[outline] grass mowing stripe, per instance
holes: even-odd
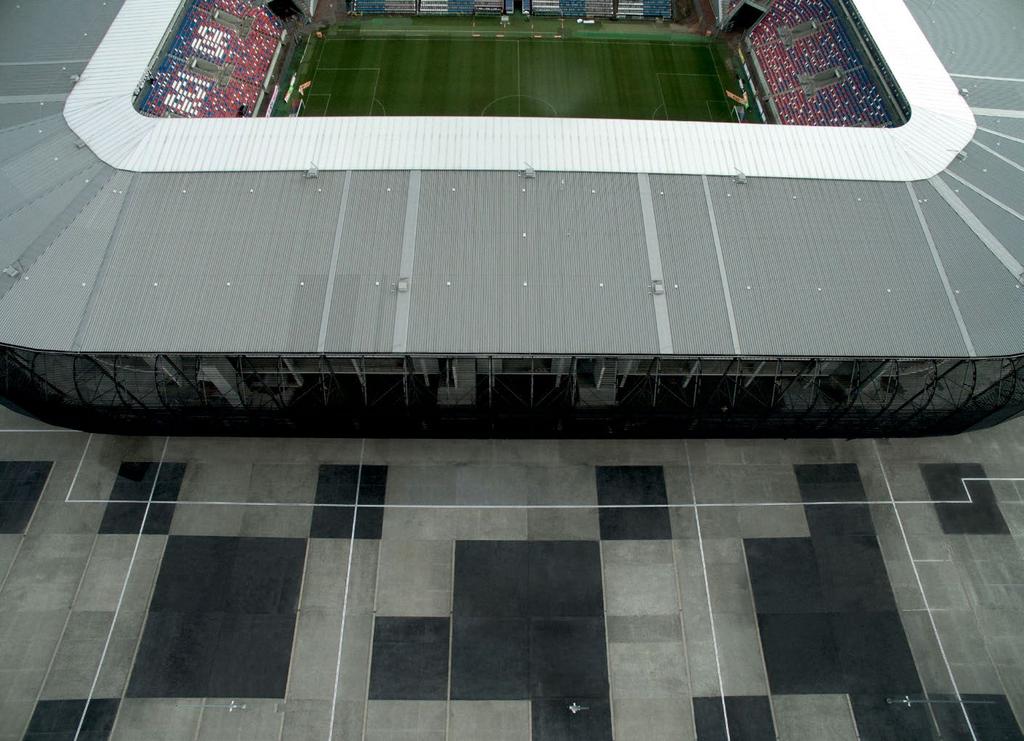
[[[656,116],[676,120],[731,120],[731,110],[723,90],[733,82],[721,71],[714,46],[689,42],[585,39],[480,38],[375,36],[371,38],[351,34],[325,40],[321,45],[305,115],[335,115],[464,116],[468,115],[648,119]],[[326,104],[319,104],[323,95],[331,96]]]

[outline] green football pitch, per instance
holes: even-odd
[[[498,38],[493,32],[486,37],[439,35],[366,37],[359,34],[333,34],[311,45],[305,66],[311,73],[302,116],[450,116],[561,117],[714,121],[731,121],[732,107],[724,92],[727,87],[735,88],[735,81],[723,67],[721,48],[709,43],[650,39]]]

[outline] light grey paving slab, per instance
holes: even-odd
[[[196,741],[279,741],[281,735],[284,716],[278,700],[238,698],[234,702],[245,707],[233,711],[223,707],[224,703],[219,699],[208,700],[203,712]]]
[[[333,695],[335,674],[337,670],[337,653],[341,627],[341,611],[310,607],[301,609],[297,617],[287,692],[287,700],[330,700]]]
[[[423,508],[390,507],[384,510],[382,528],[382,540],[387,541],[409,541],[413,540],[426,541],[450,541],[456,539],[459,523],[457,514],[454,510],[437,507]]]
[[[99,666],[100,659],[113,616],[113,612],[84,612],[72,611],[53,659],[52,666],[42,690],[42,699],[72,699],[87,697],[94,677]]]
[[[447,513],[455,522],[455,538],[459,540],[525,540],[528,535],[528,509],[518,509],[474,508],[453,510]]]
[[[56,501],[41,499],[37,504],[27,531],[31,535],[41,534],[56,535],[60,534],[75,535],[95,535],[103,518],[105,503],[87,503]]]
[[[381,541],[376,608],[377,615],[396,616],[449,616],[451,603],[453,546],[451,541],[410,541],[385,539]]]
[[[686,461],[686,451],[682,440],[668,439],[657,439],[633,440],[629,439],[601,440],[566,439],[552,442],[558,450],[562,461],[566,463],[593,465],[684,465]]]
[[[247,537],[269,537],[308,538],[313,509],[309,507],[293,506],[261,506],[255,505],[242,507],[243,513],[239,535]]]
[[[53,535],[37,534],[26,537],[0,594],[0,612],[12,610],[27,611],[69,610],[90,553],[95,536],[79,535]]]
[[[740,533],[743,538],[771,538],[808,537],[809,533],[804,506],[745,506],[736,508],[736,515],[738,520]]]
[[[349,614],[346,617],[344,642],[342,647],[341,664],[338,687],[338,700],[361,702],[366,700],[368,691],[370,659],[374,626],[373,616],[368,614],[355,615]]]
[[[682,641],[682,625],[679,614],[665,615],[625,616],[606,615],[606,627],[607,639],[609,643],[643,643],[676,642]]]
[[[950,561],[921,561],[916,564],[919,577],[929,604],[932,610],[962,610],[968,608],[968,598],[960,579],[960,572],[954,563]]]
[[[329,735],[331,705],[330,701],[289,700],[282,704],[284,716],[281,741],[323,741]],[[360,722],[359,727],[355,729],[345,729],[345,735],[339,735],[338,738],[359,738],[361,734],[361,713],[358,717]],[[340,716],[348,718],[349,714],[343,711]]]
[[[901,619],[924,690],[929,693],[950,694],[953,690],[945,663],[927,612],[923,610],[901,612]]]
[[[193,536],[215,536],[236,537],[241,536],[247,527],[246,522],[247,507],[236,504],[194,504],[184,505],[176,505],[170,528],[170,535]]]
[[[768,693],[768,688],[755,619],[752,608],[748,611],[741,613],[714,612],[715,627],[723,684],[726,695],[763,695]]]
[[[201,719],[203,698],[153,699],[126,698],[120,704],[118,715],[110,737],[112,741],[151,741],[157,736],[163,741],[194,741]]]
[[[608,615],[675,615],[679,610],[676,576],[671,541],[602,541],[601,546],[604,575],[605,608]]]
[[[96,681],[95,697],[120,697],[125,691],[135,658],[135,654],[147,616],[143,611],[122,609],[114,625],[114,629]]]
[[[656,643],[614,643],[609,645],[610,688],[611,698],[658,698],[675,697],[688,694],[690,689],[687,677],[685,648],[681,642],[672,643],[660,642]]]
[[[311,463],[302,464],[259,463],[253,464],[248,502],[273,502],[312,503],[315,497],[318,474],[318,465]]]
[[[136,549],[137,535],[104,535],[97,537],[74,604],[75,610],[90,611],[113,611],[116,607],[131,564],[133,573],[136,565],[141,569],[146,568],[147,555],[152,555],[150,547],[144,555],[141,544],[134,563],[131,558]],[[65,505],[70,508],[80,505]],[[162,547],[157,553],[162,552]]]
[[[353,702],[339,701],[334,706],[334,714],[333,735],[335,739],[366,738],[370,737],[364,734],[364,728],[366,727],[365,718],[367,711],[367,704],[362,702],[357,703]],[[328,728],[330,724],[330,713],[328,713]],[[327,736],[319,736],[320,740]]]
[[[445,731],[447,723],[447,703],[440,701],[370,701],[367,705],[365,737],[368,741],[439,741],[445,738]]]
[[[304,571],[300,606],[302,609],[319,608],[341,610],[345,595],[345,585],[348,559],[351,545],[348,539],[330,539],[310,538],[307,542],[305,567]]]
[[[715,614],[722,613],[738,613],[751,612],[754,604],[746,569],[743,564],[731,563],[707,563],[707,570],[712,609]]]
[[[763,464],[721,465],[695,464],[691,466],[697,503],[744,503],[749,504],[769,502],[801,502],[793,464]]]
[[[531,540],[598,540],[600,536],[599,514],[597,508],[581,508],[551,509],[532,509],[527,511],[527,537]]]
[[[0,534],[0,584],[3,580],[12,565],[22,540],[22,534]]]
[[[694,726],[691,699],[685,696],[649,699],[645,698],[618,698],[613,700],[613,724],[614,736],[617,741],[694,741],[696,737]]]
[[[771,699],[775,717],[777,737],[782,740],[814,739],[816,741],[857,741],[858,737],[847,695],[775,695]]]
[[[691,462],[695,464],[760,464],[825,463],[837,461],[836,441],[827,439],[787,440],[741,439],[710,439],[704,440],[694,439],[686,441]]]
[[[178,497],[179,501],[208,502],[245,502],[249,499],[253,476],[253,464],[248,461],[190,461],[187,466]]]
[[[484,738],[490,741],[522,741],[530,738],[531,710],[529,701],[453,701],[450,705],[450,716],[449,741],[477,741]]]

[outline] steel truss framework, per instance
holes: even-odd
[[[148,434],[287,434],[341,436],[627,436],[646,437],[727,436],[844,437],[952,434],[997,423],[1024,411],[1024,357],[927,359],[752,357],[623,356],[252,355],[57,353],[0,345],[0,395],[11,405],[51,423],[101,432]]]

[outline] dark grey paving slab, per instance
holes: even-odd
[[[179,612],[161,610],[149,613],[134,665],[126,696],[142,698],[208,697],[210,688],[210,676],[214,663],[224,617],[222,612]]]
[[[793,465],[801,497],[805,503],[826,502],[862,502],[867,500],[857,464],[849,463],[839,463],[835,464],[801,464]]]
[[[181,612],[223,612],[229,588],[231,570],[238,548],[238,538],[210,536],[172,536],[168,539],[150,605],[150,612],[170,611]]]
[[[306,544],[304,539],[170,536],[166,546],[129,687],[129,697],[283,697],[286,686]]]
[[[899,614],[895,612],[834,613],[831,618],[847,690],[852,693],[869,694],[877,693],[912,694],[921,692],[921,685]]]
[[[530,541],[529,549],[528,615],[533,616],[603,616],[603,594],[599,543],[592,541]]]
[[[530,625],[530,693],[533,698],[571,697],[606,698],[608,694],[607,655],[603,617],[563,617],[559,618],[532,618]]]
[[[51,461],[0,461],[0,534],[19,534],[24,532],[31,518],[52,466]]]
[[[532,741],[612,741],[612,731],[609,701],[605,698],[592,698],[565,697],[534,700],[532,704]],[[587,708],[574,713],[568,709],[573,703]]]
[[[776,736],[769,698],[765,696],[726,696],[724,717],[721,697],[694,697],[693,701],[695,724],[698,741],[775,741]],[[728,716],[728,735],[726,732],[725,717]]]
[[[860,741],[928,741],[934,738],[928,708],[922,704],[908,705],[886,702],[891,696],[880,694],[852,694],[850,697]]]
[[[297,538],[239,538],[230,570],[227,589],[224,600],[224,610],[228,613],[293,615],[297,608],[306,548],[305,540]]]
[[[873,535],[877,532],[867,504],[842,504],[838,505],[808,504],[804,508],[809,530],[812,538],[835,536]]]
[[[523,700],[529,698],[529,622],[526,618],[454,617],[452,640],[451,700]]]
[[[672,535],[668,508],[650,505],[668,505],[663,468],[659,466],[597,466],[596,473],[598,504],[603,505],[613,505],[599,510],[600,533],[603,540],[626,540],[671,539]],[[641,508],[628,507],[630,505],[647,505]]]
[[[381,539],[384,510],[380,505],[384,505],[386,493],[387,466],[362,466],[350,465],[320,465],[309,537],[324,538],[353,538],[353,516],[356,520],[354,534],[357,539]],[[355,505],[357,486],[359,492],[358,503],[367,507],[360,507],[356,516],[354,507],[317,505]]]
[[[40,700],[36,705],[27,730],[24,736],[24,741],[72,741],[76,738],[80,741],[105,741],[109,738],[117,713],[119,702],[118,698],[94,698],[87,703],[86,699],[57,700]],[[80,732],[76,735],[80,720],[82,724]]]
[[[1021,741],[1024,737],[1005,695],[983,694],[962,694],[963,709],[953,696],[933,697],[931,699],[945,700],[945,703],[933,705],[936,722],[944,738],[953,741],[974,741],[963,714],[965,708],[976,737],[985,741]]]
[[[526,541],[457,541],[455,549],[453,611],[456,616],[491,617],[529,616],[529,554],[530,544]]]
[[[896,604],[889,578],[877,539],[872,536],[821,536],[813,539],[813,544],[828,610],[834,612],[895,611]]]
[[[229,614],[224,614],[217,644],[210,669],[208,689],[204,696],[224,698],[284,698],[286,689],[295,623],[295,615],[251,614]]]
[[[173,503],[177,501],[187,464],[170,462],[160,463],[152,461],[148,462],[122,462],[110,495],[99,530],[99,534],[137,534],[141,528],[145,534],[168,534],[175,509]],[[146,515],[146,504],[140,503],[150,499],[151,492],[153,503]],[[147,519],[143,528],[143,516]]]
[[[767,675],[772,694],[843,694],[846,690],[846,682],[840,661],[838,648],[830,615],[823,613],[799,614],[759,614],[758,622]]]
[[[943,532],[953,534],[1009,534],[1009,528],[999,509],[991,484],[986,481],[971,481],[966,483],[972,504],[962,504],[954,502],[968,498],[962,478],[984,478],[987,474],[982,466],[975,463],[944,463],[940,464],[921,464],[920,468],[930,497],[934,500],[953,503],[934,504]]]
[[[449,619],[440,617],[415,618],[401,617],[379,617],[375,620],[369,689],[369,700],[446,700],[448,692]]]
[[[756,610],[760,614],[813,613],[827,611],[828,605],[823,588],[813,541],[808,538],[771,538],[767,539],[744,539],[744,545]]]

